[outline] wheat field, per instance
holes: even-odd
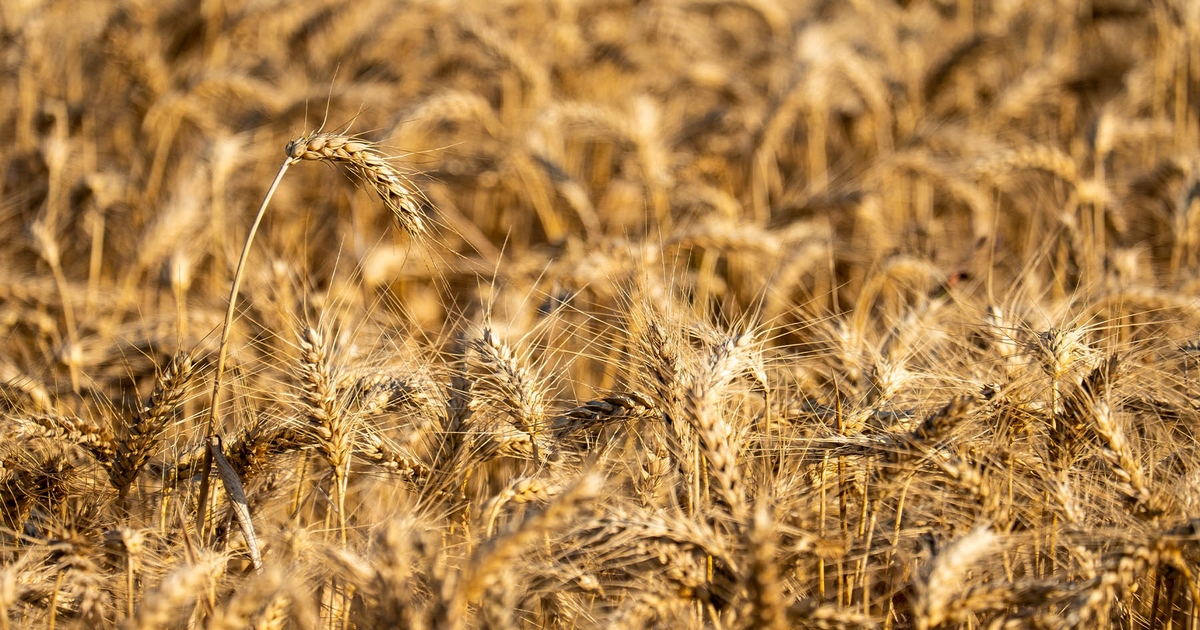
[[[359,0],[4,0],[0,8],[0,584],[0,628],[472,628],[955,629],[1196,628],[1200,609],[1200,259],[1200,3],[1186,0]]]

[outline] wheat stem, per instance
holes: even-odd
[[[223,323],[217,363],[206,426],[206,438],[215,436],[215,421],[218,407],[223,374],[225,367],[231,329],[241,282],[251,246],[271,199],[289,166],[298,160],[289,156],[283,161],[258,210],[246,239],[233,279],[225,317]],[[212,452],[206,449],[202,468],[197,517],[197,533],[203,540],[207,511],[209,486],[212,464]]]

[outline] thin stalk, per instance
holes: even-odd
[[[299,475],[297,476],[296,489],[292,499],[291,507],[289,512],[291,515],[290,519],[295,519],[299,512],[303,495],[303,488],[307,478],[308,457],[306,456],[301,459]]]
[[[893,560],[899,541],[906,495],[912,482],[913,476],[909,475],[906,480],[900,494],[895,512],[895,519],[892,543],[887,553],[885,565],[888,571],[889,592],[895,594],[897,590],[894,583]],[[893,594],[888,599],[888,604],[884,619],[884,630],[892,630],[895,617],[894,607],[896,598]]]
[[[54,630],[56,623],[58,600],[59,595],[64,577],[64,571],[59,570],[56,576],[54,590],[51,596],[49,610],[48,630]],[[5,617],[7,621],[7,615]]]
[[[126,552],[126,619],[134,619],[134,585],[135,583],[134,576],[133,555],[127,547]]]
[[[89,269],[86,294],[84,319],[90,319],[94,317],[99,293],[99,283],[101,279],[105,233],[105,215],[94,203],[88,215],[92,232],[91,246],[89,257]]]
[[[1163,572],[1159,569],[1156,573],[1155,583],[1150,610],[1148,627],[1152,628],[1159,627],[1154,624],[1157,619],[1160,600],[1164,585]],[[1168,613],[1168,619],[1170,617]]]
[[[80,391],[80,370],[75,353],[80,351],[78,330],[67,281],[59,260],[55,259],[50,265],[54,280],[60,294],[67,335],[70,346],[70,354],[65,357],[69,372],[73,392],[78,395]]]
[[[826,482],[825,478],[829,462],[829,454],[827,450],[823,457],[821,468],[821,476],[819,484],[820,499],[819,504],[819,536],[825,536],[826,508]],[[817,560],[818,564],[818,603],[824,604],[826,595],[825,572],[826,572],[825,561],[823,557],[818,556]]]
[[[289,166],[299,160],[289,157],[283,161],[258,210],[248,234],[233,278],[227,310],[223,324],[217,364],[206,425],[206,440],[216,435],[215,419],[217,412],[231,329],[241,282],[251,245],[273,195]],[[203,463],[197,517],[197,534],[203,541],[208,507],[208,499],[211,469],[213,464],[211,451],[206,449]]]
[[[341,545],[345,548],[347,541],[347,529],[345,509],[345,501],[348,488],[348,475],[350,464],[349,458],[345,464],[344,468],[340,467],[335,470],[335,486],[337,494],[335,498],[338,512],[338,521]]]
[[[846,503],[847,465],[846,458],[840,454],[837,458],[837,466],[839,509],[841,528],[841,538],[844,548],[849,548],[848,507]],[[844,598],[846,594],[844,586],[845,571],[844,554],[837,559],[838,606],[849,606],[849,601]],[[835,427],[839,435],[846,436],[843,416],[842,399],[835,381]]]

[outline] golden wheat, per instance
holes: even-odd
[[[0,49],[9,89],[0,92],[0,174],[0,398],[0,628],[486,628],[1188,628],[1197,625],[1200,497],[1196,265],[1200,260],[1200,54],[1188,3],[780,2],[776,0],[423,2],[69,2],[0,2]]]

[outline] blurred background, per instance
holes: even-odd
[[[113,338],[162,351],[210,339],[248,223],[290,139],[324,128],[376,141],[421,188],[437,233],[426,243],[411,242],[390,226],[386,208],[337,170],[306,164],[288,175],[267,217],[246,287],[254,322],[269,330],[333,294],[344,311],[379,312],[426,331],[444,331],[448,320],[503,298],[478,292],[505,289],[530,317],[568,296],[585,312],[614,306],[614,280],[642,268],[664,278],[705,318],[795,322],[841,312],[855,304],[867,276],[894,267],[917,292],[963,278],[996,300],[1015,290],[1033,296],[1098,295],[1124,285],[1189,292],[1200,238],[1196,217],[1197,75],[1200,69],[1195,3],[1109,0],[1041,2],[809,2],[769,0],[406,2],[45,2],[13,0],[3,3],[3,128],[0,275],[5,371],[34,369],[53,381],[64,362],[99,364],[115,359]]]

